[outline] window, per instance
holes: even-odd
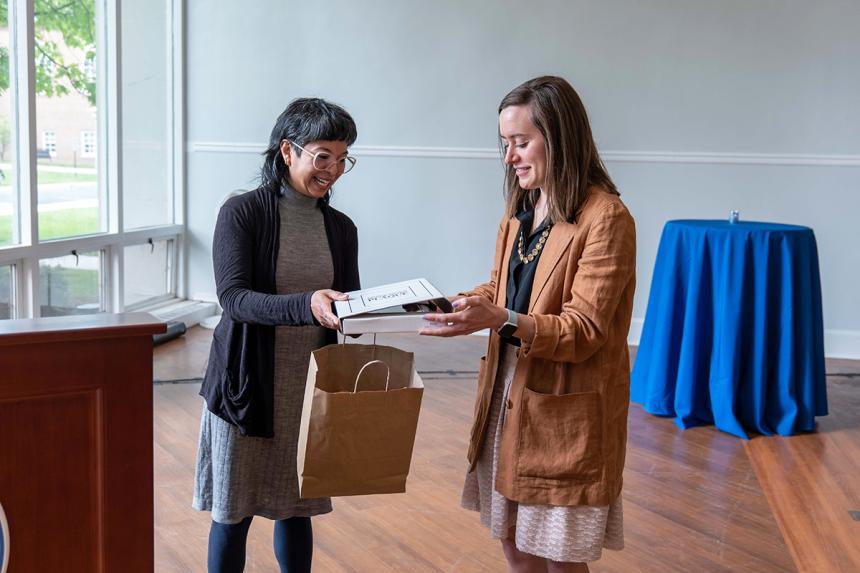
[[[177,295],[183,230],[175,182],[182,182],[182,153],[176,142],[183,123],[180,93],[174,83],[180,58],[182,0],[157,0],[159,6],[153,11],[152,0],[76,0],[67,3],[50,0],[0,0],[5,9],[0,9],[0,318],[52,316],[108,311],[113,312]],[[137,180],[141,162],[151,178]],[[18,28],[26,14],[32,14],[32,21]]]
[[[101,251],[96,251],[40,260],[39,282],[41,309],[41,317],[96,313],[104,310],[104,302],[101,289],[103,270],[102,255]]]
[[[42,138],[42,150],[47,154],[47,158],[52,158],[56,156],[56,133],[53,131],[43,131]]]
[[[123,15],[122,35],[124,46],[122,53],[123,75],[122,91],[124,100],[122,142],[124,156],[123,181],[126,229],[173,223],[175,219],[173,198],[169,191],[174,174],[173,161],[169,152],[174,123],[171,106],[163,94],[171,89],[172,77],[161,63],[169,57],[170,21],[167,17],[170,0],[125,0],[122,5]]]
[[[99,166],[96,161],[94,133],[97,129],[98,115],[105,112],[97,81],[87,81],[81,66],[88,56],[99,49],[102,36],[96,33],[97,11],[103,5],[95,0],[77,0],[73,2],[54,2],[50,0],[34,0],[34,52],[41,62],[54,62],[54,67],[40,67],[37,71],[37,89],[35,107],[36,124],[45,134],[43,146],[56,166],[43,166],[37,173],[37,194],[39,238],[45,240],[88,235],[108,231],[108,197],[98,185]],[[88,154],[74,143],[82,132],[91,132],[93,152]],[[53,144],[50,148],[47,133],[53,133]],[[67,25],[57,19],[68,21]]]
[[[20,242],[19,206],[20,201],[15,183],[15,175],[17,164],[17,159],[13,100],[9,91],[0,90],[0,160],[3,164],[0,168],[0,249]],[[16,45],[12,41],[11,30],[5,26],[5,22],[0,21],[0,58],[2,62],[2,54],[8,54],[7,59],[16,57]],[[0,85],[11,86],[10,81],[12,77],[10,65],[0,66]],[[7,269],[11,267],[0,267],[0,269]]]
[[[14,267],[10,265],[0,266],[0,319],[14,318],[16,316],[14,300],[15,295],[14,286]]]
[[[171,298],[174,294],[171,250],[173,250],[174,240],[151,240],[147,243],[125,247],[125,266],[124,285],[125,295],[124,299],[126,307],[138,306],[146,302],[161,298]]]
[[[96,156],[96,134],[92,131],[86,131],[81,133],[81,156],[87,158],[91,158]]]

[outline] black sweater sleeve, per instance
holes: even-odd
[[[243,202],[237,197],[227,202],[220,210],[213,239],[213,258],[215,279],[218,298],[225,314],[233,321],[252,324],[301,326],[314,324],[314,318],[310,308],[311,292],[283,295],[271,294],[257,291],[252,288],[256,249],[264,248],[258,242],[253,224],[265,224],[261,221],[255,221],[247,202]]]

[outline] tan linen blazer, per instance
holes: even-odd
[[[506,498],[525,504],[547,504],[561,506],[610,504],[621,492],[626,443],[630,369],[627,342],[635,284],[635,227],[633,219],[618,196],[593,187],[575,223],[555,223],[538,261],[529,306],[529,315],[535,320],[536,332],[533,342],[521,345],[508,399],[497,467],[496,488]],[[468,456],[472,472],[488,429],[489,408],[498,366],[500,338],[492,331],[486,356],[481,359],[474,419]],[[484,296],[500,306],[505,307],[509,261],[520,224],[516,218],[502,220],[497,238],[494,268],[489,281],[464,294]]]

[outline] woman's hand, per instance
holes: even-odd
[[[349,295],[330,289],[322,289],[314,292],[311,299],[311,310],[314,316],[321,326],[336,330],[339,328],[339,320],[332,311],[331,305],[333,301],[339,300],[341,301],[349,299]]]
[[[483,296],[457,297],[453,302],[455,313],[430,313],[423,317],[430,324],[420,330],[418,334],[433,336],[440,336],[447,337],[470,334],[488,328],[496,329],[507,321],[507,311],[495,305]]]

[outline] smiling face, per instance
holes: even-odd
[[[314,154],[325,154],[342,160],[347,154],[347,143],[343,141],[315,141],[306,143],[303,147],[307,152],[299,152],[284,139],[279,147],[285,163],[289,169],[287,180],[288,184],[296,191],[304,195],[315,198],[323,198],[343,172],[343,162],[336,160],[327,170],[321,170],[314,167]]]
[[[505,107],[499,114],[499,131],[505,151],[504,163],[514,168],[520,187],[528,190],[541,188],[545,184],[547,165],[546,140],[532,121],[532,111],[530,105]]]

